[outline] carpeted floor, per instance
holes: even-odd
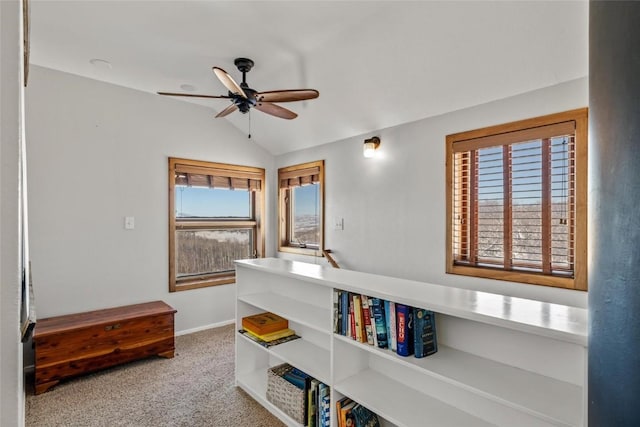
[[[135,362],[62,382],[45,393],[37,396],[33,394],[32,379],[28,380],[26,404],[26,425],[35,427],[74,426],[120,426],[141,427],[182,426],[196,427],[201,426],[232,427],[243,426],[260,427],[283,426],[281,422],[234,384],[234,324],[223,327],[176,337],[176,355],[173,359],[153,358]]]

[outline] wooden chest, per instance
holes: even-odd
[[[94,371],[115,365],[155,355],[170,358],[174,356],[174,309],[162,301],[151,302],[42,319],[37,321],[33,336],[35,351],[35,393],[39,394],[48,390],[62,379]]]

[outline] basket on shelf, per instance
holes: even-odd
[[[273,404],[297,422],[304,425],[306,416],[305,411],[306,394],[304,390],[299,388],[282,377],[294,368],[290,365],[285,363],[273,367],[268,370],[267,392],[266,394],[267,400]]]

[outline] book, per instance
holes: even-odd
[[[348,332],[349,314],[349,293],[343,290],[341,295],[342,301],[341,308],[342,314],[342,318],[341,335],[347,336]]]
[[[361,295],[362,307],[363,321],[366,340],[363,336],[363,342],[366,342],[371,345],[374,345],[372,324],[370,315],[369,302],[369,298],[365,295]]]
[[[365,407],[359,404],[355,405],[352,411],[355,421],[355,427],[380,427],[380,422],[376,414]]]
[[[363,337],[364,327],[362,313],[361,297],[357,294],[353,294],[353,308],[355,324],[355,339],[359,342],[363,342],[363,338],[365,341],[367,336]]]
[[[391,301],[385,301],[385,313],[387,320],[389,347],[392,351],[397,352],[397,343],[396,336],[397,332],[396,321],[396,316],[395,303]]]
[[[251,334],[244,330],[237,331],[242,334],[246,337],[252,340],[258,344],[266,348],[285,343],[294,340],[302,338],[296,335],[292,335],[285,337],[269,342],[264,341],[261,339]]]
[[[397,354],[401,356],[408,356],[413,354],[414,335],[413,332],[413,308],[403,304],[395,304],[396,311],[397,325]]]
[[[336,416],[338,427],[344,427],[344,423],[342,422],[341,415],[341,408],[352,402],[351,398],[345,397],[344,397],[336,401]]]
[[[356,339],[355,330],[356,332],[355,323],[354,309],[353,296],[355,296],[351,293],[349,293],[349,315],[348,332],[348,336],[355,340]]]
[[[325,398],[329,396],[329,388],[325,383],[319,382],[318,389],[316,399],[316,425],[319,427],[323,427],[324,425]]]
[[[357,404],[354,400],[341,407],[340,416],[341,427],[355,427],[355,420],[352,411],[353,407]]]
[[[333,333],[340,333],[340,326],[341,322],[340,321],[341,313],[339,309],[340,301],[341,303],[340,297],[340,293],[343,291],[334,290],[333,297],[333,309],[334,313],[333,318],[334,322],[333,327]]]
[[[316,423],[316,413],[317,407],[316,407],[318,387],[320,381],[316,379],[312,379],[310,385],[308,392],[307,409],[307,421],[306,425],[310,427],[318,427]]]
[[[283,378],[300,389],[304,391],[307,387],[307,381],[310,377],[307,375],[300,375],[292,370],[287,372],[282,375],[282,379]]]
[[[288,327],[288,321],[280,316],[270,312],[265,312],[254,315],[245,317],[242,318],[242,325],[243,329],[250,331],[257,335],[263,335],[289,328]]]
[[[330,427],[331,423],[330,422],[331,419],[330,414],[330,395],[328,394],[322,398],[322,409],[321,422],[320,427]]]
[[[372,310],[375,328],[375,333],[377,345],[380,348],[388,348],[387,333],[387,329],[385,316],[384,309],[384,305],[383,301],[378,298],[372,298],[371,301]]]
[[[437,339],[436,332],[435,313],[429,310],[418,308],[414,308],[413,312],[414,326],[414,355],[416,358],[420,358],[428,356],[437,352]]]
[[[287,328],[282,330],[263,335],[259,335],[254,333],[249,330],[245,331],[248,333],[266,342],[270,342],[293,335],[295,335],[295,331],[291,329]]]
[[[375,322],[372,303],[372,298],[368,297],[370,317],[371,321],[372,328],[373,346],[378,347],[377,336]]]

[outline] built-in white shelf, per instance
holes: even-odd
[[[348,396],[380,415],[384,420],[384,425],[413,427],[432,426],[586,426],[586,399],[587,311],[581,308],[351,271],[280,259],[269,258],[237,261],[237,293],[236,320],[239,325],[242,317],[262,310],[274,312],[290,320],[301,332],[302,339],[265,349],[238,333],[235,339],[243,340],[236,355],[237,383],[290,426],[293,421],[265,400],[267,369],[280,361],[288,362],[334,388],[333,399]],[[337,289],[435,311],[438,331],[438,353],[424,358],[402,357],[387,349],[382,349],[333,333],[333,294]],[[336,427],[335,401],[331,401],[332,427]]]

